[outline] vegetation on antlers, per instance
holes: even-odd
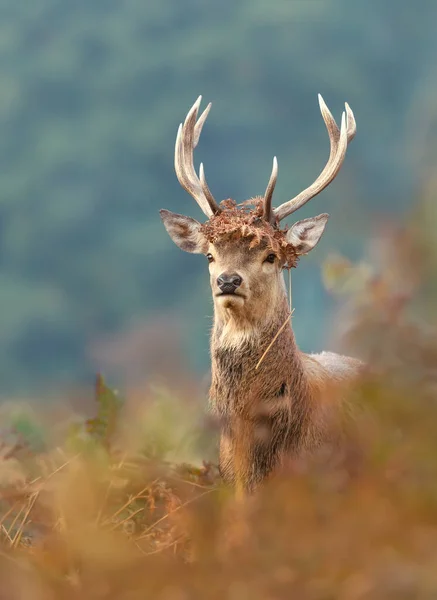
[[[264,200],[261,196],[249,200],[239,205],[234,200],[228,199],[220,202],[221,212],[213,216],[201,226],[201,232],[209,242],[213,244],[225,237],[233,238],[236,242],[240,238],[252,238],[249,248],[253,248],[263,241],[269,249],[278,254],[285,269],[297,267],[298,255],[296,249],[286,238],[287,228],[280,229],[275,227],[263,218]]]

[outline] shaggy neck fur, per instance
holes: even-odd
[[[293,413],[297,413],[300,398],[307,390],[303,364],[300,353],[297,347],[291,326],[287,324],[278,336],[259,365],[259,361],[290,314],[285,296],[281,307],[272,319],[265,322],[260,328],[252,329],[243,327],[241,331],[231,318],[227,322],[215,319],[211,343],[212,371],[211,401],[214,409],[222,416],[239,415],[250,420],[254,419],[258,415],[274,412],[279,406],[283,407],[282,399],[286,396],[290,398],[290,407]]]
[[[216,311],[211,342],[212,370],[212,383],[210,391],[210,401],[213,409],[221,418],[223,425],[221,447],[220,468],[225,480],[233,482],[239,478],[250,488],[271,472],[283,452],[297,452],[306,445],[314,408],[302,356],[297,347],[291,326],[287,324],[264,357],[260,365],[256,368],[264,352],[289,316],[289,309],[284,289],[283,295],[266,320],[257,327],[251,327],[230,317],[224,320]]]

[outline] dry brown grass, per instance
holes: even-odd
[[[297,474],[276,477],[244,505],[235,505],[231,492],[221,485],[214,466],[177,464],[181,446],[174,447],[175,429],[169,426],[166,439],[166,420],[158,418],[149,405],[142,421],[137,412],[124,413],[118,401],[98,378],[96,392],[98,413],[94,419],[66,431],[62,441],[36,452],[13,434],[0,450],[0,599],[14,600],[89,599],[101,598],[127,600],[150,598],[181,600],[192,598],[339,600],[437,598],[437,337],[431,326],[415,322],[414,307],[421,306],[420,278],[404,278],[399,264],[415,255],[413,239],[395,233],[387,246],[391,253],[379,252],[380,268],[376,273],[336,260],[327,265],[325,276],[329,287],[348,291],[342,323],[348,315],[346,338],[371,362],[367,374],[354,392],[353,401],[362,408],[358,432],[365,445],[364,463],[358,476],[350,480],[339,465],[323,466],[316,461]],[[184,409],[173,397],[169,403],[182,421]],[[146,432],[138,426],[139,422],[150,424]]]

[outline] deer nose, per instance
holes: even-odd
[[[220,289],[223,293],[233,293],[242,283],[242,279],[239,275],[235,273],[231,274],[226,273],[222,273],[217,279],[217,284]]]

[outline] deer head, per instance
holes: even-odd
[[[264,196],[255,198],[238,205],[230,199],[218,204],[209,189],[201,163],[198,176],[193,163],[193,152],[198,143],[201,131],[210,109],[210,103],[197,120],[201,96],[197,100],[178,130],[175,148],[175,169],[180,184],[196,201],[209,220],[202,224],[194,219],[161,209],[160,214],[166,229],[173,241],[184,251],[205,254],[209,262],[210,280],[216,315],[225,323],[231,321],[246,328],[269,318],[285,295],[282,271],[296,266],[299,256],[306,254],[316,246],[324,231],[329,215],[325,214],[295,222],[289,229],[280,229],[280,222],[300,208],[330,184],[339,172],[344,160],[348,144],[355,137],[356,125],[352,111],[346,102],[339,129],[321,96],[319,95],[320,110],[330,138],[330,154],[327,164],[317,179],[307,188],[295,197],[276,208],[272,208],[272,199],[278,175],[278,164],[275,156],[271,174]]]

